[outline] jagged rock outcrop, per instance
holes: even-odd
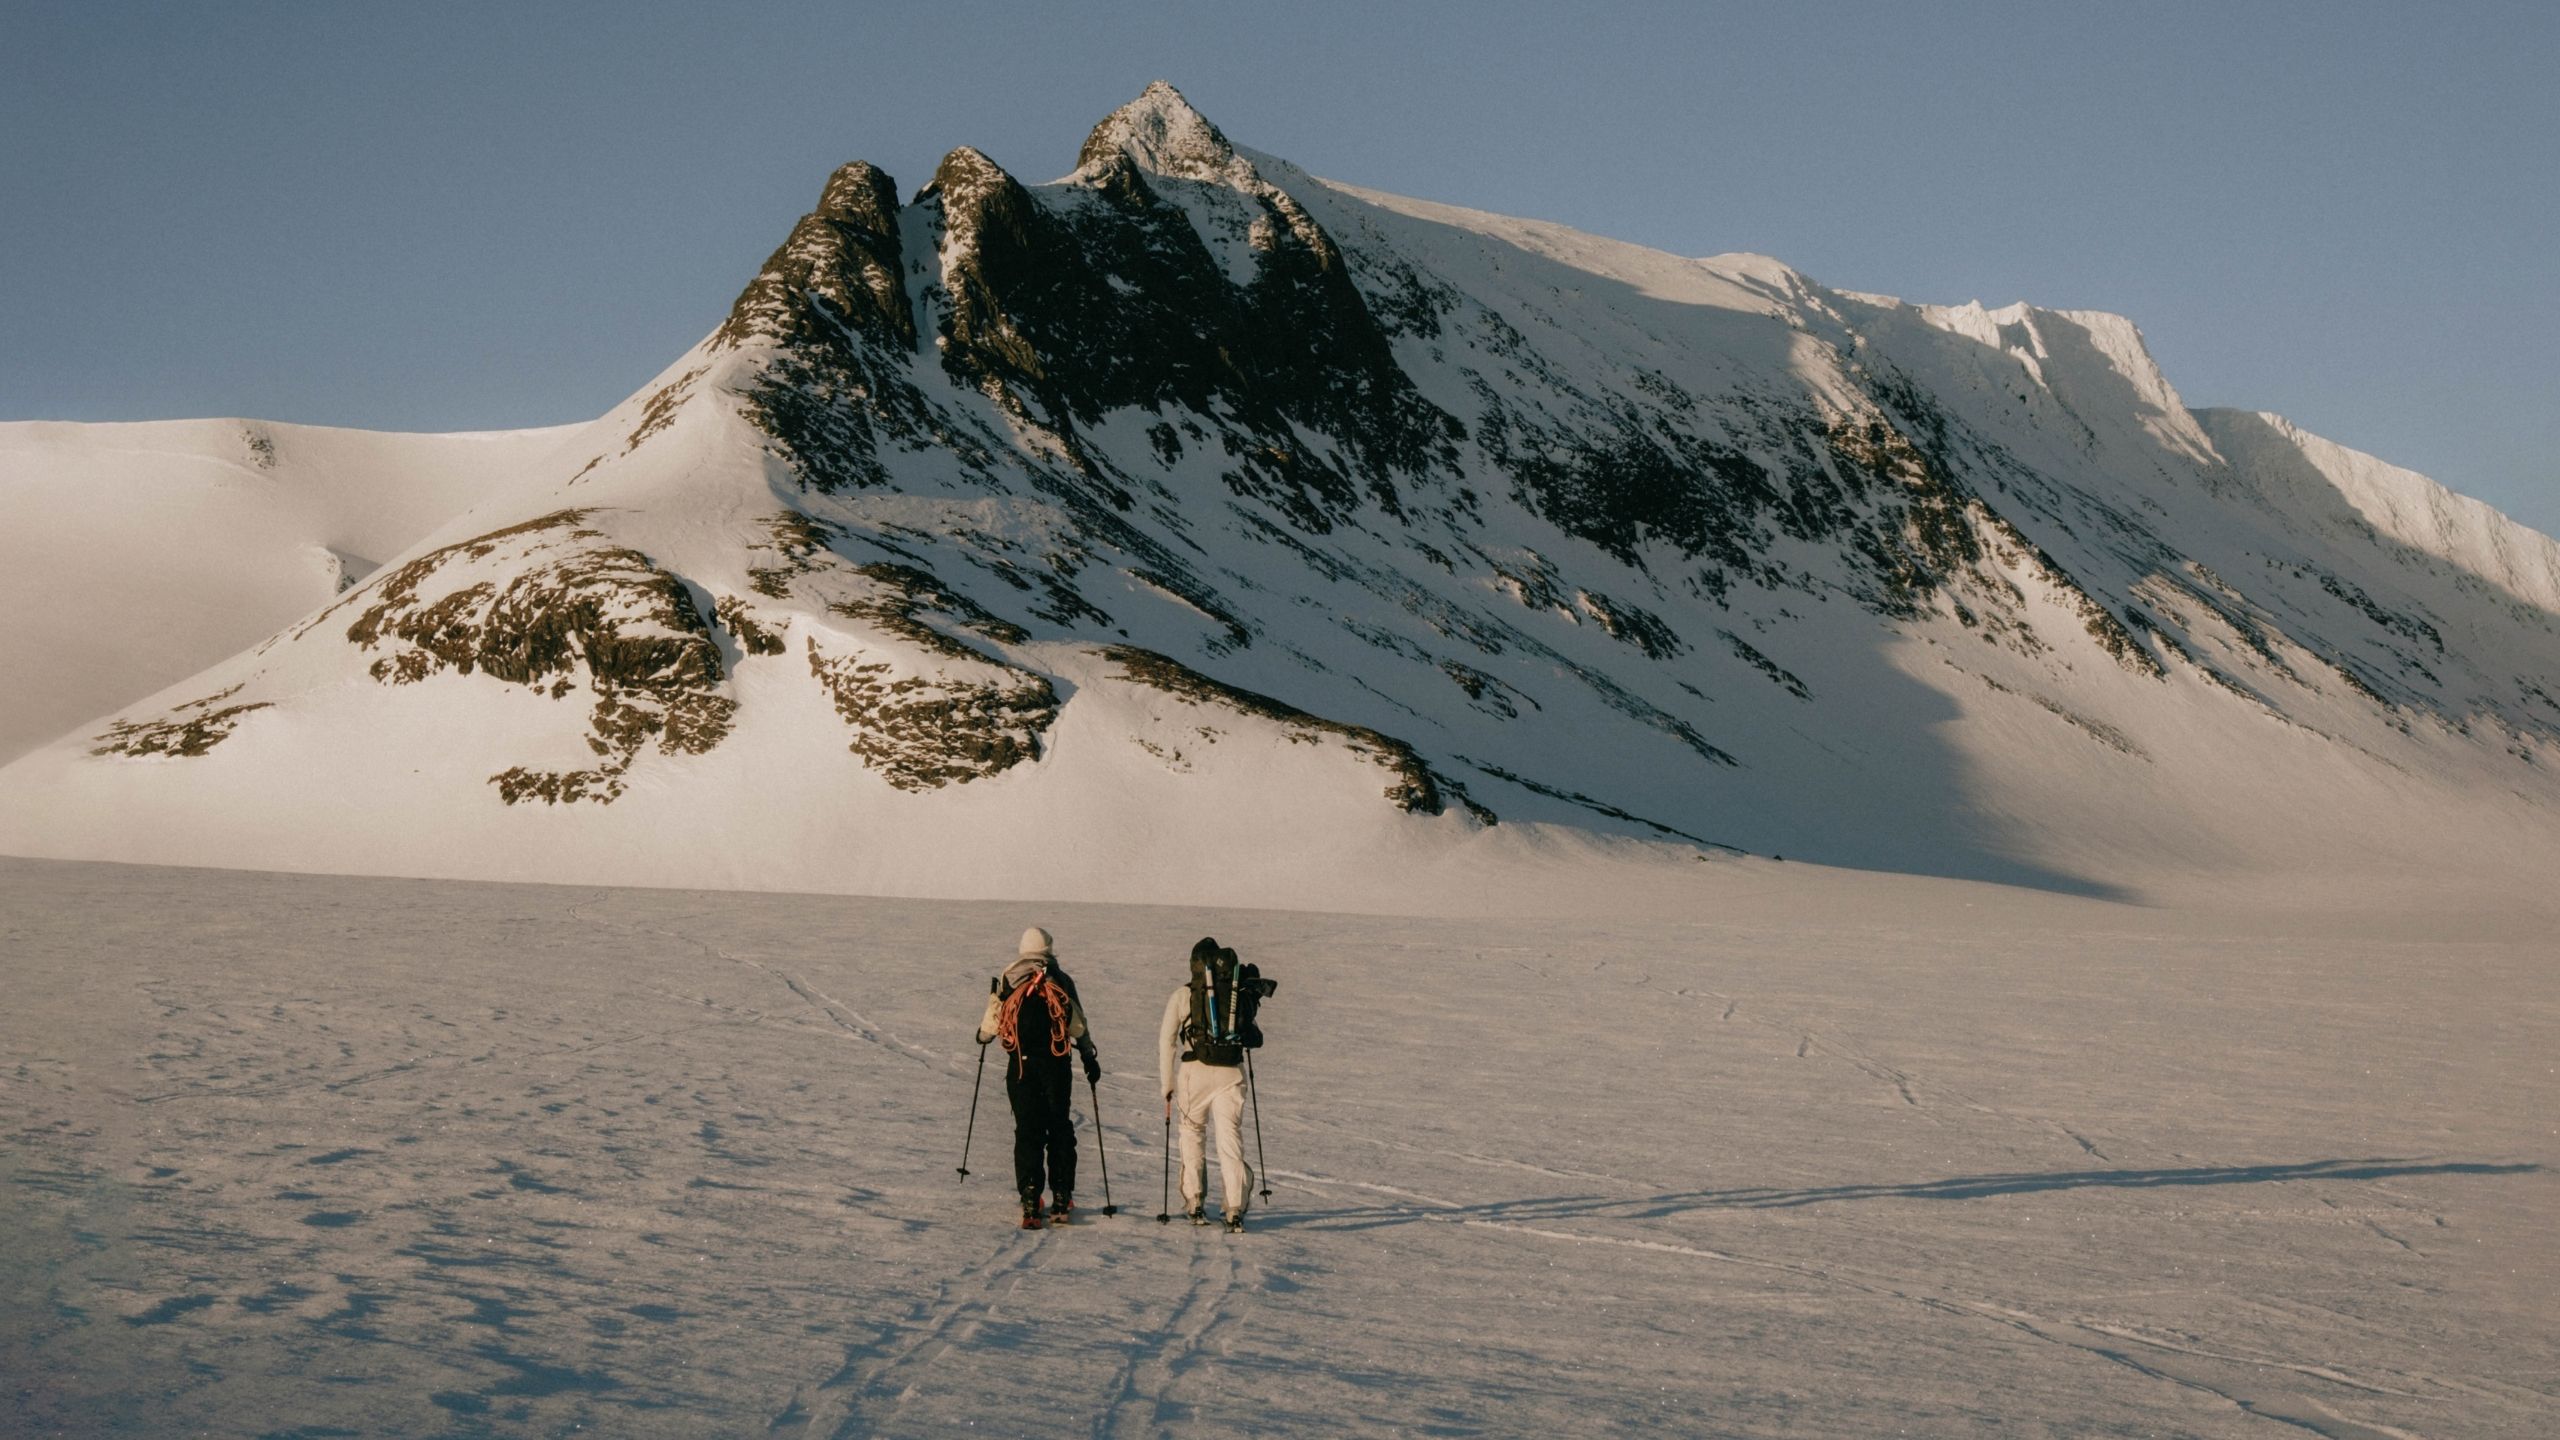
[[[622,793],[631,763],[652,740],[666,755],[701,755],[728,736],[737,704],[720,690],[726,673],[710,627],[682,581],[585,524],[589,511],[562,510],[432,551],[369,584],[348,603],[364,602],[343,634],[361,652],[382,652],[367,668],[375,682],[408,686],[446,672],[528,687],[557,701],[576,695],[591,707],[586,743],[597,763],[573,769],[515,766],[489,778],[503,801],[610,802]]]
[[[337,609],[182,692],[207,698],[93,726],[81,762],[167,776],[220,770],[255,726],[288,724],[329,676],[350,670],[387,705],[434,684],[579,698],[583,722],[492,781],[490,803],[605,801],[757,770],[767,744],[826,752],[776,769],[830,776],[832,803],[985,815],[1030,796],[1131,818],[1168,782],[1285,802],[1352,793],[1399,824],[1468,828],[1521,817],[1820,858],[2067,884],[2137,839],[2186,860],[2259,823],[2228,797],[2278,772],[2299,790],[2560,798],[2560,546],[2391,468],[2245,412],[2187,412],[2128,321],[2080,312],[1919,306],[1827,288],[1760,256],[1695,260],[1329,183],[1239,146],[1161,83],[1096,125],[1066,178],[1026,185],[977,149],[954,149],[911,197],[863,161],[837,170],[708,339],[604,420],[574,474],[538,475],[348,590]],[[1382,767],[1383,785],[1309,784],[1312,763]],[[859,833],[827,816],[793,833]]]

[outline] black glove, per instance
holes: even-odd
[[[1090,1084],[1097,1083],[1101,1072],[1096,1052],[1088,1048],[1082,1052],[1084,1074]]]

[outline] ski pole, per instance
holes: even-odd
[[[1171,1218],[1169,1210],[1171,1147],[1172,1097],[1168,1095],[1165,1100],[1163,1187],[1160,1199],[1160,1212],[1157,1218],[1160,1224],[1168,1224]]]
[[[1257,1155],[1257,1166],[1263,1182],[1258,1194],[1267,1203],[1272,1193],[1269,1183],[1269,1172],[1263,1150],[1262,1127],[1259,1114],[1258,1099],[1258,1087],[1254,1081],[1250,1050],[1245,1052],[1245,1066],[1248,1084],[1248,1093],[1253,1109]]]
[[[965,1164],[974,1135],[974,1119],[982,1086],[986,1046],[982,1041],[977,1068],[977,1077],[973,1085],[973,1091],[967,1131],[964,1137],[964,1153],[958,1169],[958,1173],[964,1183],[971,1172]]]
[[[1116,1204],[1112,1203],[1106,1153],[1103,1144],[1103,1124],[1100,1114],[1097,1083],[1088,1075],[1088,1084],[1094,1115],[1097,1158],[1100,1163],[1106,1202],[1101,1212],[1106,1216],[1114,1216],[1117,1212]]]

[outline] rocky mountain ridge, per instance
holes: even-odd
[[[628,848],[685,812],[751,837],[764,804],[836,851],[740,857],[748,883],[913,889],[986,878],[985,817],[1114,817],[1084,842],[1134,857],[1194,803],[1306,804],[1299,822],[1410,862],[1520,823],[2070,888],[2140,889],[2174,875],[2326,864],[2301,831],[2424,812],[2410,843],[2439,846],[2485,812],[2484,834],[2546,836],[2560,745],[2560,546],[2457,496],[2260,415],[2186,409],[2128,321],[2085,312],[1921,306],[1824,287],[1759,256],[1699,260],[1329,183],[1235,144],[1162,84],[1103,120],[1061,181],[1026,186],[975,149],[954,150],[910,200],[866,162],[840,168],[709,338],[591,430],[577,462],[514,480],[300,626],[0,776],[33,806],[0,839],[36,853],[131,851],[138,817],[187,815],[159,859],[316,822],[291,806],[222,820],[223,807],[316,745],[339,784],[444,817],[379,863],[471,874],[466,856]],[[1251,866],[1259,840],[1183,822],[1189,865]],[[386,723],[471,738],[423,757],[362,738]],[[807,777],[792,793],[725,794],[739,767]],[[632,872],[664,884],[681,859],[654,851]]]

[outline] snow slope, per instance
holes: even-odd
[[[1438,911],[1484,898],[1552,910],[1585,872],[1557,854],[1620,853],[1640,876],[1736,851],[2098,894],[2384,908],[2453,883],[2493,894],[2534,886],[2560,855],[2560,546],[2419,478],[2261,418],[2187,410],[2128,320],[2089,312],[1914,305],[1826,288],[1763,256],[1677,257],[1562,229],[1337,186],[1229,141],[1160,85],[1098,125],[1071,176],[1035,188],[962,148],[912,197],[861,161],[840,169],[713,333],[630,399],[279,633],[0,771],[0,846],[19,854],[445,876]]]
[[[262,640],[370,574],[379,563],[537,466],[569,429],[484,434],[396,435],[255,421],[207,420],[129,424],[0,422],[0,603],[11,615],[41,618],[0,635],[0,763],[151,694]]]
[[[2560,994],[2546,935],[2444,922],[2417,939],[2291,922],[2282,930],[1974,885],[1779,867],[1697,868],[1687,918],[1498,923],[1169,908],[931,902],[457,884],[0,861],[11,1000],[1,1011],[0,1354],[14,1430],[32,1434],[1237,1435],[2197,1436],[2541,1440],[2560,1405],[2560,1248],[2553,1243]],[[1151,1026],[1199,934],[1237,946],[1279,980],[1256,1069],[1272,1196],[1244,1236],[1161,1226]],[[1084,1115],[1079,1199],[1102,1204],[1101,1140],[1119,1216],[1037,1235],[1011,1228],[1004,1107],[991,1078],[960,1181],[983,979],[1026,923],[1052,928],[1086,999],[1106,1073]]]

